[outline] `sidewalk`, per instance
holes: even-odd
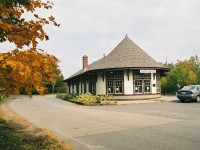
[[[127,101],[119,101],[117,102],[119,106],[120,105],[135,104],[139,104],[150,103],[158,103],[162,102],[173,101],[179,99],[175,96],[161,96],[161,98],[157,99],[145,100],[141,100]]]

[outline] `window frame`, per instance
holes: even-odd
[[[151,79],[151,73],[141,73],[137,70],[136,72],[134,69],[133,74],[133,93],[135,94],[139,94],[137,95],[142,94],[152,94],[152,90],[151,83],[152,82]],[[141,83],[138,88],[138,85],[136,83],[136,81],[140,81],[142,84]],[[146,93],[145,91],[145,88],[148,87],[149,87],[149,89]],[[145,81],[147,81],[150,83],[147,85],[145,85]],[[140,92],[137,91],[140,90]],[[140,89],[141,87],[141,91]]]
[[[107,71],[106,74],[106,94],[109,95],[124,95],[124,72],[123,70],[120,70],[116,71]]]

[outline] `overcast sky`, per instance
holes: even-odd
[[[61,24],[60,28],[52,27],[46,27],[46,31],[50,37],[50,40],[40,45],[40,48],[44,49],[49,53],[54,55],[61,60],[60,67],[64,76],[66,78],[82,68],[82,56],[86,54],[89,58],[89,64],[103,57],[104,52],[106,55],[116,47],[118,43],[122,41],[126,34],[139,46],[153,58],[158,62],[165,62],[167,57],[168,62],[172,62],[176,63],[177,60],[183,60],[187,59],[191,56],[197,55],[200,56],[200,0],[51,0],[54,4],[54,9],[47,11],[49,12],[43,11],[39,14],[45,14],[52,15],[56,17],[57,22]],[[3,44],[1,49],[8,49],[10,45]]]

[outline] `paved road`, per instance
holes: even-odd
[[[74,147],[75,150],[150,150],[200,150],[200,104],[196,103],[181,103],[177,100],[166,102],[143,104],[137,104],[116,106],[90,107],[76,105],[71,103],[56,99],[55,96],[44,96],[46,97],[35,96],[31,100],[24,96],[20,96],[18,99],[9,104],[11,108],[27,120],[39,127],[49,129],[65,141],[69,141]]]

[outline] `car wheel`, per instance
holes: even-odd
[[[197,96],[197,102],[200,103],[200,96]]]
[[[184,103],[186,101],[184,99],[180,99],[180,102]]]

